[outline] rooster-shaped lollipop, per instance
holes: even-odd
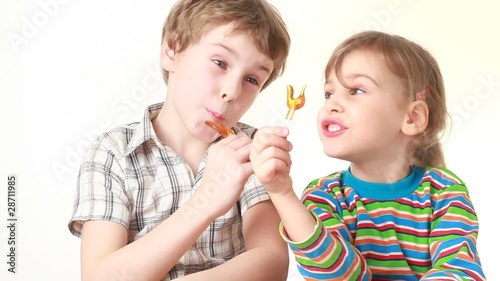
[[[287,121],[292,119],[295,111],[303,107],[305,103],[305,85],[302,89],[298,97],[296,98],[293,97],[294,91],[292,86],[288,84],[287,89],[287,105],[289,109],[286,117]],[[226,126],[221,120],[217,120],[216,122],[212,121],[205,121],[205,124],[209,126],[218,132],[221,136],[226,137],[233,134],[232,130]]]
[[[306,86],[303,87],[298,97],[297,98],[293,98],[294,91],[292,86],[288,84],[287,89],[287,105],[289,109],[287,114],[286,117],[287,120],[291,120],[293,117],[295,110],[297,110],[303,107],[305,103],[305,88]]]

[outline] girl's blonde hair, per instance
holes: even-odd
[[[431,54],[419,45],[403,37],[376,31],[366,31],[354,35],[344,41],[335,49],[327,64],[325,72],[325,80],[330,75],[332,70],[338,73],[343,61],[347,54],[355,50],[366,49],[381,54],[385,61],[390,71],[399,77],[408,99],[412,101],[416,100],[418,94],[422,94],[429,109],[428,124],[425,130],[416,137],[409,148],[411,163],[420,167],[433,166],[445,166],[444,153],[439,139],[446,126],[447,112],[443,77],[437,62]]]
[[[206,32],[218,26],[229,23],[234,24],[234,30],[248,32],[259,50],[273,60],[274,66],[269,78],[263,86],[262,90],[284,72],[290,45],[290,38],[286,26],[277,10],[265,0],[179,0],[172,8],[165,22],[162,33],[162,43],[166,42],[175,52],[182,52],[191,44],[196,44]],[[163,71],[164,80],[168,82],[168,71]]]

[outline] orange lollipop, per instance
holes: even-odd
[[[226,126],[225,125],[221,120],[217,120],[216,122],[210,121],[205,121],[205,124],[209,126],[218,132],[221,136],[226,137],[232,134],[233,134],[232,130]]]
[[[292,86],[288,84],[287,89],[287,105],[289,109],[287,115],[286,114],[286,119],[291,120],[293,117],[295,110],[299,109],[303,107],[305,103],[305,85],[302,89],[301,92],[297,98],[293,98],[294,91]]]

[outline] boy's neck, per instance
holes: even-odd
[[[174,120],[170,120],[167,108],[163,107],[158,114],[152,121],[153,127],[157,136],[164,145],[168,147],[182,158],[190,167],[194,175],[197,174],[199,165],[210,144],[203,141],[195,137],[185,130],[184,126],[183,126]]]

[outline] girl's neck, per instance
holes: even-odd
[[[378,183],[391,183],[396,182],[403,179],[409,175],[411,171],[411,167],[409,161],[402,159],[399,161],[383,164],[379,163],[375,164],[357,163],[350,162],[350,168],[352,175],[361,180],[369,182]]]

